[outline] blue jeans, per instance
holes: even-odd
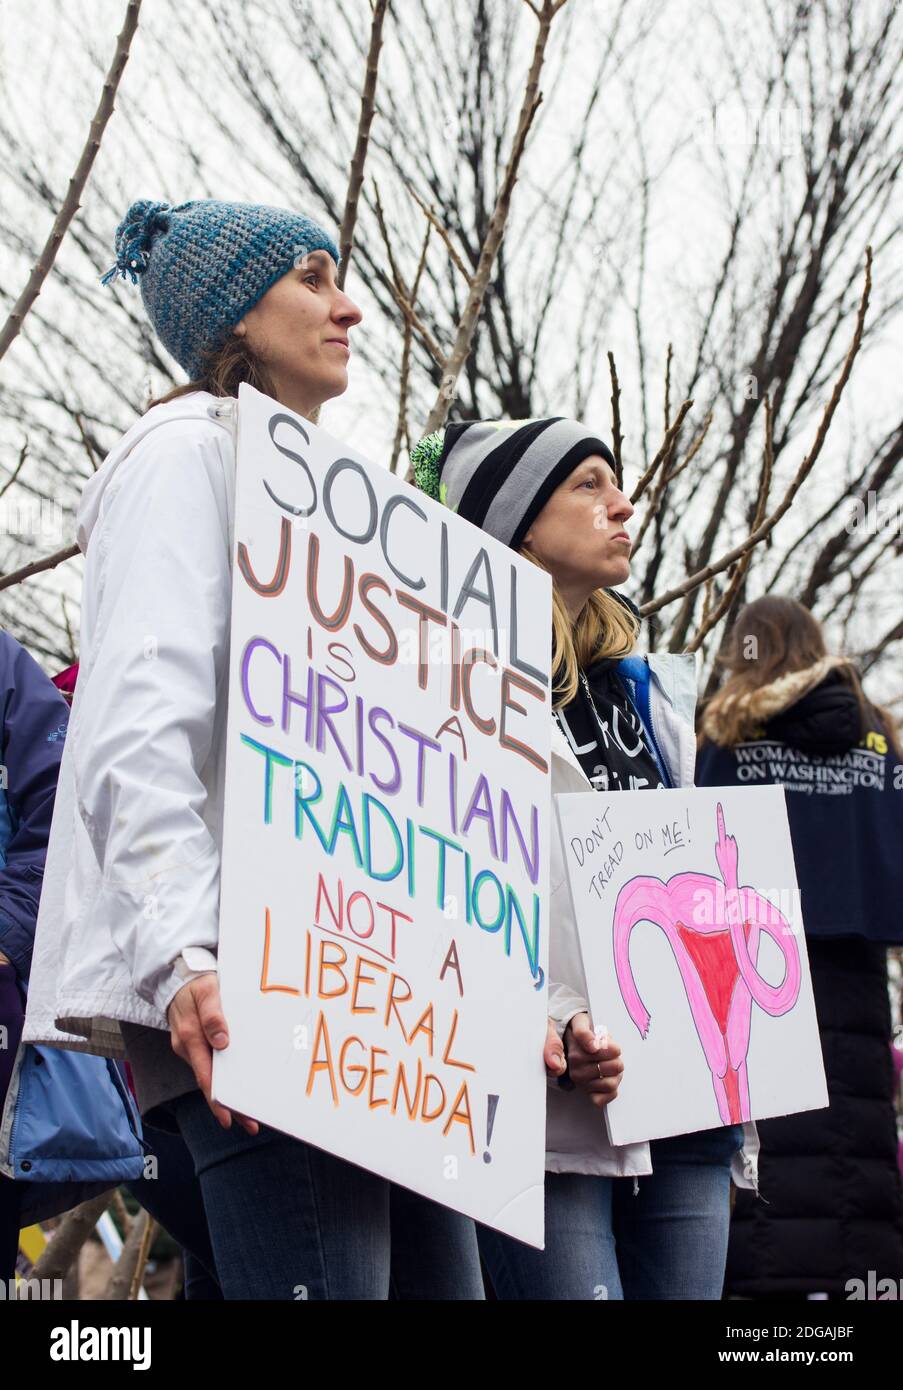
[[[143,1178],[125,1184],[126,1188],[182,1248],[184,1271],[183,1289],[185,1301],[210,1301],[223,1299],[217,1283],[215,1265],[200,1185],[195,1174],[193,1161],[181,1137],[144,1122],[144,1137],[157,1161],[158,1177]]]
[[[263,1126],[253,1138],[235,1122],[225,1131],[214,1117],[200,1092],[194,1091],[175,1100],[169,1106],[193,1159],[205,1206],[219,1284],[226,1299],[291,1300],[383,1300],[391,1295],[404,1300],[482,1300],[484,1296],[475,1228],[472,1220],[309,1144]]]
[[[650,1142],[653,1173],[640,1178],[635,1196],[633,1179],[547,1173],[545,1185],[546,1250],[539,1251],[482,1226],[478,1228],[480,1249],[499,1300],[716,1300],[721,1298],[729,1228],[730,1162],[742,1142],[742,1126],[736,1125]]]

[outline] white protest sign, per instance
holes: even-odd
[[[828,1101],[783,788],[706,788],[556,795],[555,799],[594,1025],[604,1027],[621,1048],[624,1072],[617,1098],[603,1110],[612,1142],[621,1144],[824,1107]]]
[[[214,1097],[227,1105],[537,1246],[543,1239],[547,922],[548,900],[551,585],[547,575],[444,507],[255,390],[242,385],[239,396],[233,587],[219,965],[230,1046],[214,1058]]]

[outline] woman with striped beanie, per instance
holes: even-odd
[[[412,453],[416,485],[551,574],[553,708],[551,792],[611,791],[692,785],[695,759],[695,663],[692,656],[635,654],[641,623],[638,609],[616,590],[629,579],[631,544],[626,525],[633,513],[609,447],[581,424],[564,418],[456,423],[420,442]],[[547,1072],[546,1246],[541,1252],[488,1228],[479,1228],[480,1250],[500,1299],[717,1299],[721,1295],[728,1233],[730,1178],[754,1186],[755,1127],[732,1126],[645,1143],[612,1146],[599,1110],[617,1094],[623,1069],[617,1044],[595,1037],[561,845],[553,834],[551,854],[549,1029],[544,1054]]]
[[[309,218],[292,210],[206,199],[171,205],[144,200],[133,204],[116,232],[116,264],[104,278],[136,282],[159,339],[190,379],[154,404],[120,441],[85,487],[78,514],[78,541],[85,555],[80,664],[49,847],[26,1028],[28,1039],[128,1059],[144,1120],[180,1133],[200,1181],[219,1285],[226,1299],[383,1299],[393,1285],[400,1297],[482,1298],[474,1223],[340,1159],[227,1110],[211,1100],[212,1051],[229,1045],[216,973],[228,675],[235,454],[233,399],[245,381],[304,417],[346,389],[351,333],[362,313],[337,284],[338,249],[333,238]],[[162,1160],[154,1191],[169,1180]]]

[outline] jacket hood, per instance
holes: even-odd
[[[827,656],[803,670],[789,673],[757,689],[734,694],[721,700],[716,696],[705,711],[701,729],[708,739],[721,746],[729,746],[737,715],[741,716],[740,740],[760,736],[763,726],[772,737],[815,754],[842,751],[858,743],[862,735],[860,708],[856,696],[841,674],[841,668],[849,666],[847,659],[837,656]]]
[[[216,419],[209,415],[209,407],[222,400],[208,392],[198,391],[154,406],[138,419],[106,457],[96,472],[85,485],[76,515],[77,542],[81,551],[86,554],[89,541],[100,514],[102,499],[116,473],[138,443],[154,430],[175,421],[195,419]]]
[[[838,669],[833,669],[821,682],[788,708],[767,722],[766,731],[768,735],[800,750],[822,755],[841,753],[858,744],[863,735],[861,710],[856,696]]]

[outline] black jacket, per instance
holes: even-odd
[[[759,1167],[760,1197],[739,1189],[732,1220],[725,1286],[726,1294],[763,1298],[821,1292],[845,1299],[849,1279],[903,1278],[903,1193],[898,1165],[885,942],[903,940],[903,794],[894,788],[896,759],[884,729],[862,728],[856,696],[835,671],[821,684],[765,724],[757,738],[731,749],[704,744],[698,760],[697,781],[702,785],[780,783],[785,787],[829,1097],[829,1108],[757,1122],[761,1146]]]
[[[857,935],[886,944],[903,944],[903,772],[886,731],[875,719],[863,730],[857,698],[836,670],[802,698],[766,722],[756,736],[728,749],[705,741],[697,757],[697,785],[718,786],[777,784],[784,786],[807,938]]]
[[[870,1269],[878,1278],[903,1279],[903,1195],[898,1164],[885,949],[860,938],[809,941],[809,958],[829,1096],[829,1108],[756,1122],[761,1146],[759,1160],[760,1197],[738,1189],[731,1227],[724,1293],[762,1298],[822,1291],[841,1298],[848,1296],[847,1281],[858,1278],[867,1283]]]

